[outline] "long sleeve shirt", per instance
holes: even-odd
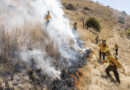
[[[116,66],[116,68],[121,68],[121,65],[119,61],[110,55],[111,56],[107,56],[107,59],[104,61],[101,62],[105,63],[109,62],[109,65],[114,66]]]
[[[101,52],[104,53],[105,49],[109,47],[108,46],[106,43],[105,47],[102,43],[98,46],[101,48]]]

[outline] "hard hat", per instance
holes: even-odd
[[[104,53],[109,52],[110,52],[110,49],[106,48],[104,52]]]
[[[104,42],[106,42],[106,39],[101,40]]]

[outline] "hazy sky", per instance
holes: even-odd
[[[128,14],[130,15],[130,0],[91,0],[97,2],[98,1],[101,5],[101,3],[106,6],[110,5],[109,6],[120,11],[124,11]]]

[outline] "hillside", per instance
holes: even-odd
[[[127,16],[123,16],[121,12],[118,11],[108,7],[106,7],[95,2],[94,2],[87,0],[61,0],[64,7],[63,8],[66,14],[67,15],[71,16],[69,17],[73,22],[77,21],[79,26],[81,26],[78,28],[82,27],[82,22],[81,18],[84,17],[86,20],[86,18],[91,16],[92,17],[96,17],[101,23],[102,28],[102,32],[100,33],[99,33],[102,37],[107,39],[109,35],[110,38],[111,37],[113,33],[113,27],[115,24],[119,24],[120,28],[119,26],[120,29],[125,29],[125,26],[128,26],[129,27],[130,16],[126,15]],[[74,10],[68,10],[64,8],[68,5],[66,4],[72,4],[74,6]],[[125,24],[119,23],[118,20],[119,17],[123,17],[125,22]],[[84,10],[85,7],[89,8],[91,10]],[[81,37],[85,37],[87,36],[81,35]],[[79,32],[81,33],[80,29]],[[110,31],[109,32],[109,33],[106,32]],[[72,22],[71,24],[73,24]],[[108,35],[106,35],[107,33]]]
[[[0,68],[0,90],[130,90],[130,72],[129,68],[130,60],[130,39],[126,35],[125,31],[130,27],[129,23],[130,19],[130,16],[125,15],[118,11],[113,9],[88,0],[61,0],[64,7],[62,9],[61,5],[60,0],[1,0],[0,5]],[[98,34],[101,42],[102,39],[106,39],[113,56],[116,53],[113,49],[115,43],[119,44],[119,53],[118,57],[123,67],[118,70],[120,74],[121,84],[115,83],[115,78],[112,80],[106,78],[105,68],[109,65],[107,64],[101,64],[99,58],[99,49],[98,44],[95,44],[95,38]],[[85,20],[89,17],[96,17],[101,24],[102,28],[101,32],[97,32],[92,28],[83,28],[82,19]],[[74,21],[78,22],[78,33],[73,33],[72,30]],[[65,8],[69,4],[73,4],[69,7]],[[71,10],[66,9],[70,8]]]
[[[72,26],[73,28],[73,23],[76,22],[78,23],[78,28],[77,30],[80,36],[85,43],[86,41],[87,47],[90,47],[94,52],[91,59],[90,58],[87,64],[87,65],[83,68],[84,72],[88,75],[84,78],[85,84],[80,87],[79,86],[80,90],[129,90],[130,88],[130,69],[129,71],[130,65],[130,47],[129,42],[130,44],[130,39],[125,36],[127,35],[120,36],[119,31],[122,30],[125,32],[125,28],[130,28],[130,23],[129,25],[130,20],[130,16],[128,15],[125,16],[120,12],[111,8],[98,4],[98,3],[87,0],[61,0],[64,7],[63,6],[64,13],[65,11],[65,16],[69,18],[70,19],[70,23]],[[115,51],[113,49],[116,42],[119,46],[119,55],[117,56],[122,64],[123,65],[123,69],[120,69],[118,70],[120,75],[121,83],[120,85],[116,84],[114,83],[116,82],[105,78],[106,75],[105,70],[105,68],[109,65],[107,64],[101,64],[97,61],[99,61],[99,49],[97,44],[95,44],[95,38],[98,34],[99,36],[99,38],[102,39],[106,39],[112,54],[113,56],[115,53]],[[93,28],[86,29],[86,26],[84,29],[83,27],[81,18],[83,17],[86,18],[92,16],[90,17],[95,17],[99,20],[100,20],[102,28],[101,32],[97,32],[92,29]],[[67,4],[71,4],[74,6],[74,10],[70,10],[66,9]],[[119,22],[119,17],[123,17],[125,19],[123,19],[125,23],[124,24]],[[85,7],[89,8],[91,10],[84,10]],[[114,74],[111,72],[112,77],[115,79]]]

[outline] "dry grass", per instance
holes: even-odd
[[[60,55],[59,50],[57,45],[55,46],[54,47],[54,42],[53,41],[49,43],[48,43],[45,49],[46,52],[48,56],[57,60],[58,59],[60,59]]]
[[[128,81],[129,73],[130,72],[128,68],[129,68],[129,64],[127,65],[126,63],[130,63],[129,60],[130,58],[129,53],[130,55],[129,48],[130,50],[128,43],[129,45],[130,41],[125,37],[124,38],[120,37],[117,35],[114,34],[119,32],[113,30],[116,28],[119,28],[124,26],[128,24],[121,25],[121,24],[115,26],[118,22],[118,17],[123,16],[120,12],[111,8],[105,7],[104,6],[88,0],[61,0],[62,2],[67,4],[70,3],[75,7],[78,9],[75,11],[70,10],[72,11],[66,10],[64,7],[63,10],[65,11],[67,18],[68,16],[70,20],[70,24],[73,25],[73,24],[76,20],[78,24],[78,32],[80,35],[82,40],[88,44],[86,45],[94,51],[94,53],[90,55],[92,56],[89,60],[86,66],[85,67],[81,69],[85,72],[83,73],[87,73],[87,76],[85,76],[84,81],[85,81],[84,85],[82,85],[80,86],[80,90],[120,90],[129,90],[129,84],[130,82]],[[100,65],[102,64],[98,63],[99,53],[99,49],[97,45],[95,44],[93,44],[97,35],[99,36],[100,40],[105,39],[106,39],[112,54],[116,52],[113,49],[116,42],[118,43],[119,47],[119,53],[118,57],[120,62],[122,63],[124,68],[125,68],[125,71],[119,69],[120,77],[122,84],[118,86],[112,82],[108,79],[102,78],[101,75],[106,75],[105,70],[108,64]],[[102,29],[101,33],[94,32],[94,31],[91,27],[88,31],[85,26],[85,28],[83,28],[81,17],[82,19],[82,17],[86,18],[92,16],[90,17],[95,17],[100,21],[102,28]],[[82,12],[87,12],[82,9],[85,7],[87,7],[91,9],[91,11],[86,11],[90,14],[88,14]],[[128,20],[128,21],[125,21],[127,24],[130,18],[129,16],[126,16],[125,19]],[[114,74],[112,73],[111,74],[114,78]]]
[[[77,73],[75,74],[79,77],[77,79],[76,76],[72,75],[70,75],[73,79],[73,81],[75,85],[75,87],[76,87],[80,90],[85,90],[80,87],[85,85],[85,79],[84,78],[88,75],[85,74],[83,70],[80,69],[79,72],[80,70],[81,75],[80,77],[79,73]]]
[[[22,31],[17,28],[12,31],[9,31],[5,30],[5,28],[1,26],[0,37],[0,45],[1,43],[0,50],[0,59],[1,57],[0,61],[1,61],[0,63],[4,65],[3,66],[4,68],[9,70],[13,70],[14,66],[12,65],[14,65],[13,60],[15,56],[14,56],[16,52],[18,53],[22,52],[20,51],[21,49],[19,48],[26,46],[27,46],[27,49],[32,50],[33,48],[37,49],[42,50],[42,49],[46,51],[47,55],[48,56],[53,58],[54,59],[58,59],[60,58],[59,49],[58,51],[58,46],[56,45],[54,45],[54,41],[49,38],[49,36],[40,29],[39,26],[35,26],[33,27],[29,30],[24,29],[24,31]]]

